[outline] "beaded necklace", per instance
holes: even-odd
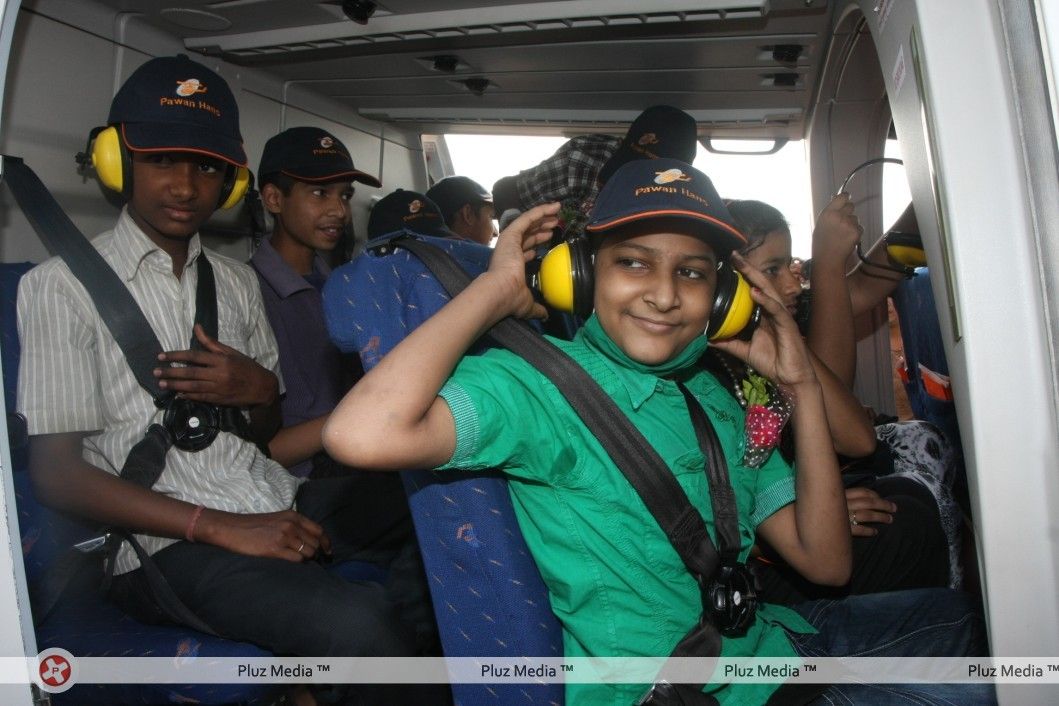
[[[726,359],[728,357],[722,354],[715,356],[725,370],[729,377],[737,400],[742,408],[746,410],[747,402],[741,386],[741,377],[735,372]],[[748,364],[746,367],[747,374],[752,374],[753,370]]]

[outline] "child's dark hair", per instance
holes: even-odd
[[[259,189],[263,188],[266,184],[273,184],[282,192],[284,196],[289,196],[294,183],[299,180],[281,172],[274,172],[259,177],[260,181]]]
[[[740,250],[744,254],[760,246],[768,234],[777,231],[789,232],[789,224],[779,210],[768,204],[755,200],[733,200],[726,203],[728,210],[740,230],[747,237],[747,245]]]

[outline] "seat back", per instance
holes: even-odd
[[[562,657],[561,628],[550,608],[547,591],[522,537],[503,475],[496,473],[406,471],[401,474],[407,490],[446,656],[521,657]],[[366,252],[333,272],[324,290],[325,317],[334,342],[345,352],[359,352],[365,370],[371,369],[390,349],[450,300],[441,285],[417,258],[401,248],[381,255],[370,246]],[[563,703],[562,684],[506,685],[454,684],[453,693],[458,706],[517,704],[552,706]],[[491,249],[468,241],[421,237],[450,253],[471,276],[477,275],[487,267]]]

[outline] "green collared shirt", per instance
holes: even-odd
[[[667,656],[699,617],[702,608],[699,589],[675,550],[635,491],[555,387],[521,358],[505,350],[491,350],[479,357],[465,357],[440,393],[452,410],[458,439],[453,457],[443,468],[476,469],[500,468],[508,475],[511,496],[521,529],[549,590],[552,609],[563,624],[565,656]],[[707,477],[684,399],[675,382],[629,366],[593,317],[572,342],[553,340],[594,378],[660,453],[715,537]],[[690,364],[668,376],[680,379],[697,397],[712,420],[726,456],[737,503],[743,561],[749,553],[757,525],[794,499],[794,472],[776,453],[757,471],[740,465],[744,447],[744,412],[710,374]],[[723,640],[722,656],[790,657],[795,654],[783,631],[812,632],[813,628],[791,609],[763,604],[745,637]],[[629,706],[641,696],[648,685],[567,684],[568,704]],[[776,684],[743,684],[710,688],[722,704],[754,704],[766,701]]]

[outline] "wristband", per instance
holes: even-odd
[[[204,505],[197,505],[194,510],[188,522],[185,533],[185,539],[189,542],[194,543],[195,541],[193,534],[197,523],[204,509]]]

